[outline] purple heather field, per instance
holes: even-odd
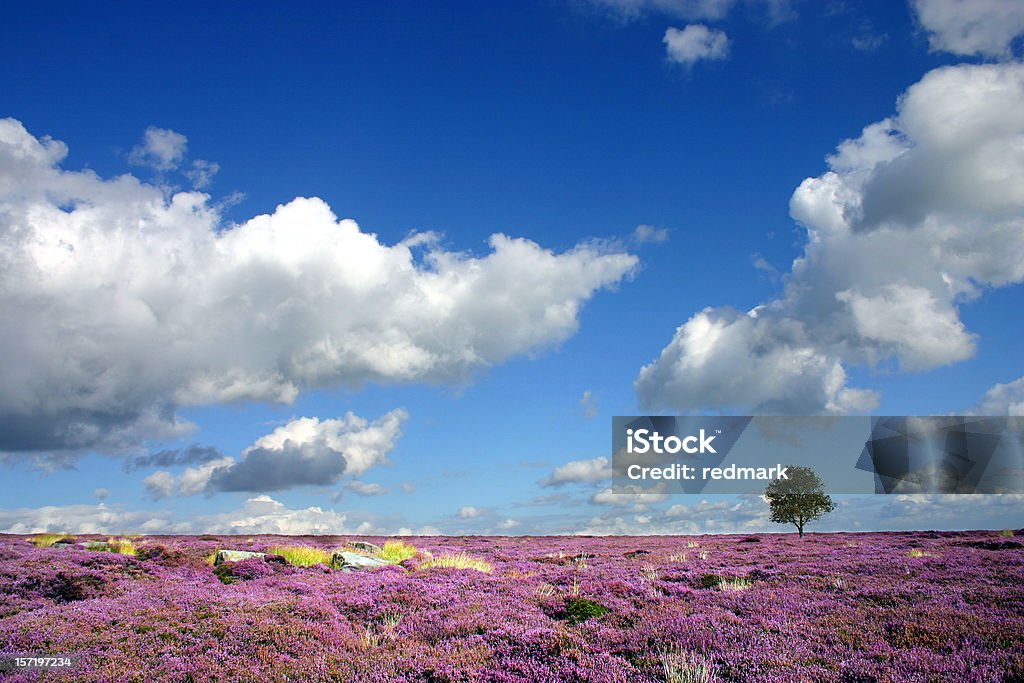
[[[405,538],[421,552],[401,564],[357,572],[335,571],[323,565],[292,567],[273,557],[226,564],[216,575],[209,558],[219,548],[261,551],[283,543],[333,549],[357,539],[349,537],[152,536],[133,539],[136,555],[34,546],[26,536],[0,536],[0,653],[78,655],[82,663],[76,671],[17,671],[0,675],[8,681],[144,682],[153,681],[508,681],[677,682],[700,681],[1024,681],[1024,547],[1017,534],[981,532],[810,534],[802,542],[793,534],[662,537],[430,537]],[[494,571],[423,566],[426,557],[460,552],[489,563]]]

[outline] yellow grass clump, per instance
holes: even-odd
[[[384,560],[393,564],[397,564],[416,555],[417,550],[413,545],[397,540],[389,540],[384,543],[380,551],[374,554],[378,558]]]
[[[329,565],[333,557],[333,553],[316,547],[299,545],[301,546],[277,546],[271,547],[268,551],[270,554],[279,555],[285,558],[286,562],[293,566],[306,567],[318,564]]]
[[[125,538],[109,538],[106,542],[110,552],[125,555],[136,556],[137,550],[132,540]]]
[[[745,590],[751,587],[752,583],[746,578],[721,578],[717,586],[720,591],[735,592]]]
[[[492,565],[486,561],[461,553],[445,554],[430,558],[419,564],[418,569],[428,569],[434,567],[448,567],[462,569],[471,569],[486,573],[492,573],[493,569]]]
[[[43,547],[49,547],[59,540],[70,537],[68,534],[39,534],[31,537],[29,540],[34,546],[42,548]]]

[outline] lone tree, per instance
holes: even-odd
[[[765,495],[771,510],[770,518],[772,522],[795,524],[802,540],[805,525],[809,522],[817,519],[834,510],[835,505],[830,496],[825,493],[823,482],[810,468],[798,466],[788,466],[787,471],[788,479],[778,479],[771,482],[765,491]]]

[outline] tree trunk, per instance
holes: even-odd
[[[804,533],[803,528],[803,524],[799,524],[797,525],[798,529],[799,537],[802,540]]]

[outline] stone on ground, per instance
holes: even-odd
[[[255,557],[264,558],[266,553],[235,550],[222,550],[218,551],[214,562],[214,566],[218,566],[226,562],[233,562]]]

